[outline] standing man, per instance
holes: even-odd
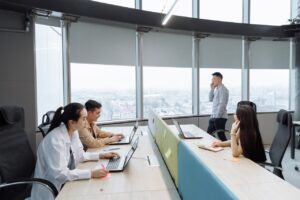
[[[216,72],[212,74],[212,77],[211,90],[209,94],[209,102],[213,102],[212,113],[210,118],[208,127],[207,132],[211,134],[213,131],[221,129],[225,129],[225,125],[228,117],[226,108],[228,103],[229,93],[228,89],[222,84],[223,75],[219,72]],[[218,136],[222,141],[226,141],[227,139],[224,133],[225,132],[218,132]]]
[[[78,130],[80,138],[81,141],[85,149],[90,148],[97,148],[102,147],[110,143],[112,143],[121,140],[124,136],[120,133],[114,134],[110,132],[103,131],[97,126],[96,122],[99,117],[100,117],[102,109],[102,105],[98,102],[93,100],[89,100],[85,103],[85,107],[87,111],[87,123],[85,128]]]

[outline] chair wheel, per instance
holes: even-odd
[[[298,171],[299,171],[299,167],[297,166],[295,166],[295,170]]]

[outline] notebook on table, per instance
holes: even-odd
[[[224,149],[223,147],[212,147],[211,144],[199,143],[195,143],[197,147],[203,149],[211,151],[216,152],[220,151]]]

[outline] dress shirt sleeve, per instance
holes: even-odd
[[[219,91],[219,103],[217,108],[216,117],[217,118],[221,118],[226,111],[226,109],[228,101],[229,94],[227,89],[223,88],[220,88]]]
[[[109,138],[94,138],[87,128],[84,128],[84,129],[77,131],[79,132],[79,136],[82,143],[83,144],[89,148],[97,148],[102,147],[111,142],[113,141]]]
[[[52,139],[49,144],[45,145],[45,158],[47,171],[50,175],[51,173],[55,179],[62,183],[69,181],[81,179],[87,179],[91,178],[91,171],[89,170],[77,169],[71,170],[67,167],[68,165],[68,161],[70,156],[68,154],[70,153],[68,148],[66,144],[63,140],[57,140],[56,138],[52,138]]]
[[[99,152],[84,152],[83,157],[84,155],[84,161],[94,161],[99,160],[99,154],[100,156]]]
[[[214,89],[210,90],[209,95],[209,101],[212,102],[214,97],[214,90],[212,90]]]
[[[96,131],[97,138],[107,138],[113,136],[113,133],[101,130],[95,123],[94,127],[95,133]]]

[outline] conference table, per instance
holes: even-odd
[[[189,169],[189,160],[185,160],[188,151],[192,152],[192,156],[199,160],[201,165],[202,165],[214,176],[238,199],[250,199],[248,200],[257,199],[300,199],[300,190],[295,187],[254,162],[242,156],[235,158],[232,155],[230,147],[227,147],[223,150],[218,152],[214,152],[198,148],[196,144],[199,143],[210,144],[216,139],[201,129],[194,125],[181,125],[183,131],[188,131],[192,133],[199,133],[205,136],[201,139],[181,139],[183,143],[179,145],[179,151],[186,150],[186,151],[182,153],[184,156],[182,160],[179,152],[179,165],[184,165],[179,168],[179,179],[188,179],[187,181],[191,182],[191,180],[199,170],[200,166],[197,171],[193,168]],[[212,184],[212,188],[214,183],[209,180],[201,180],[197,179],[196,181],[202,182],[206,185]],[[191,173],[190,178],[187,172],[182,171],[182,176],[180,176],[181,170],[182,169]],[[179,182],[179,193],[186,188],[181,189],[181,185]],[[174,126],[170,126],[173,131],[178,133]],[[199,185],[194,190],[199,190],[200,183],[193,183]],[[184,195],[184,192],[180,193]]]
[[[139,142],[138,147],[127,166],[123,172],[110,173],[110,176],[105,178],[99,179],[80,180],[67,182],[62,189],[56,199],[59,200],[91,200],[95,199],[108,200],[116,200],[120,199],[125,200],[141,200],[139,199],[147,200],[154,199],[175,200],[180,199],[179,195],[159,152],[152,136],[148,134],[147,127],[139,127],[135,136],[135,137],[139,137]],[[128,136],[133,127],[112,127],[106,128],[106,126],[103,130],[117,133],[122,132]],[[129,148],[129,145],[109,145],[102,148],[92,149],[88,149],[89,152],[108,152],[107,149],[114,148]],[[87,162],[79,164],[78,168],[83,169],[92,169],[97,166],[97,162]],[[156,162],[149,165],[148,156],[155,158]],[[119,150],[115,150],[117,153]]]
[[[300,190],[276,176],[271,172],[248,159],[241,156],[237,158],[232,157],[231,148],[224,148],[222,151],[214,152],[198,148],[197,143],[211,144],[214,138],[198,127],[194,125],[181,125],[183,131],[187,131],[196,133],[200,133],[205,136],[201,139],[184,139],[180,137],[178,144],[178,174],[170,173],[162,157],[154,138],[149,132],[147,127],[139,127],[135,136],[139,138],[139,142],[138,147],[128,165],[123,172],[111,173],[109,177],[98,179],[81,180],[68,182],[64,186],[57,197],[58,200],[92,200],[96,199],[113,200],[123,199],[138,200],[142,199],[145,200],[155,199],[172,200],[186,199],[190,200],[205,199],[244,199],[248,200],[259,199],[299,199],[300,195]],[[105,147],[96,149],[89,149],[90,152],[107,152],[106,150],[112,148],[129,148],[129,145],[110,145]],[[122,132],[128,135],[133,127],[110,127],[103,130],[114,132]],[[78,168],[83,169],[92,169],[97,166],[97,162],[87,162],[79,164]],[[178,131],[174,128],[176,127],[165,125],[171,130],[170,134],[178,135]],[[149,163],[149,157],[156,158],[156,162]],[[162,140],[162,145],[168,145],[169,140]],[[174,183],[176,179],[178,180],[178,189]],[[170,137],[165,135],[166,139]]]

